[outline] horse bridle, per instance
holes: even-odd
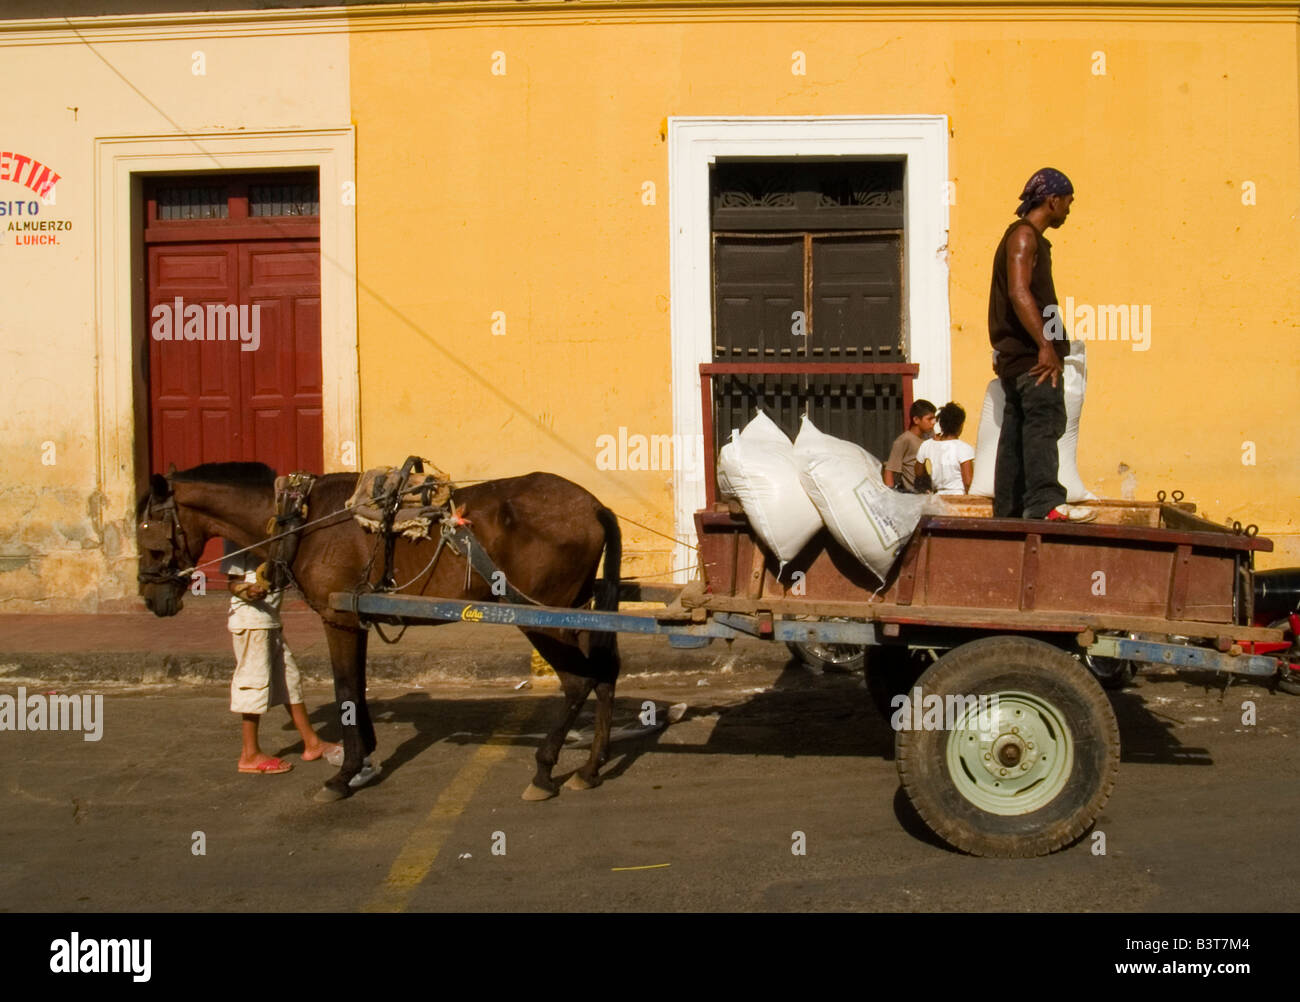
[[[188,558],[187,537],[176,510],[175,495],[170,495],[156,506],[152,494],[145,508],[142,528],[147,528],[149,521],[154,521],[161,517],[167,520],[169,527],[169,542],[171,552],[163,568],[138,571],[137,578],[140,583],[157,584],[184,583],[195,573],[193,568],[183,570],[178,567],[178,554],[183,554]]]

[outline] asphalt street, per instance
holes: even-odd
[[[540,803],[523,802],[537,742],[561,707],[553,682],[515,691],[516,678],[427,684],[379,682],[369,688],[384,776],[343,803],[320,805],[310,799],[332,770],[323,763],[298,763],[289,775],[261,777],[237,774],[238,732],[223,683],[72,683],[0,678],[0,694],[29,690],[104,694],[103,739],[91,743],[77,733],[0,732],[0,911],[621,911],[737,910],[818,911],[1293,911],[1300,879],[1297,735],[1300,699],[1239,682],[1226,691],[1167,675],[1147,675],[1113,698],[1124,745],[1118,783],[1092,834],[1052,857],[1015,861],[977,859],[949,850],[928,833],[899,790],[888,725],[871,706],[859,676],[812,673],[777,657],[735,667],[720,657],[700,672],[635,675],[620,682],[614,725],[635,728],[645,703],[687,705],[684,718],[657,733],[617,742],[602,786]],[[263,721],[263,748],[297,761],[298,737],[279,709]],[[307,704],[325,737],[335,736],[328,686],[312,685]],[[587,751],[568,748],[556,773],[561,780],[584,760]],[[1242,723],[1244,700],[1255,703],[1256,722]]]

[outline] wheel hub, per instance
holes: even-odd
[[[862,656],[862,649],[861,645],[815,642],[811,642],[806,645],[810,652],[831,663],[842,664],[851,662]]]
[[[1040,696],[1022,692],[993,693],[981,709],[968,709],[956,720],[947,745],[947,761],[953,784],[966,799],[983,810],[1000,815],[1017,815],[1039,810],[1059,794],[1068,781],[1073,762],[1073,738],[1065,724],[1062,712]]]

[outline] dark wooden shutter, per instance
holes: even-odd
[[[712,180],[714,362],[813,362],[827,365],[826,375],[720,375],[714,379],[714,450],[760,406],[793,437],[805,409],[823,431],[859,443],[882,459],[901,428],[902,376],[834,374],[835,363],[907,362],[902,343],[902,287],[903,163],[886,161],[790,162],[736,161],[715,165]],[[796,333],[796,311],[802,312],[802,334]]]

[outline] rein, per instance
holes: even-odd
[[[268,544],[293,535],[313,526],[333,520],[341,520],[352,515],[346,508],[309,521],[297,527],[271,535],[250,545],[197,564],[187,569],[140,571],[136,576],[141,583],[162,584],[187,580],[197,571],[238,555],[255,550]],[[166,516],[171,525],[172,562],[175,562],[177,552],[188,553],[187,538],[176,511],[175,495],[169,495],[165,501],[158,503],[156,509],[152,497],[144,513],[147,519],[154,520],[161,514]]]
[[[412,579],[400,585],[393,579],[396,533],[392,523],[404,497],[421,494],[427,507],[434,484],[428,483],[412,486],[407,483],[411,471],[423,472],[423,460],[411,455],[397,473],[396,483],[383,493],[377,484],[372,500],[380,506],[381,518],[374,551],[354,589],[354,595],[370,592],[400,593],[433,569],[445,548],[466,560],[464,588],[468,589],[475,574],[491,586],[493,595],[515,604],[538,605],[537,601],[515,587],[495,563],[475,535],[451,495],[441,513],[437,543],[429,561]],[[176,567],[180,553],[188,560],[188,540],[178,515],[174,493],[158,502],[151,496],[144,512],[146,520],[167,519],[171,555],[165,567],[137,572],[138,582],[148,584],[185,583],[204,568],[257,549],[270,548],[268,588],[282,588],[295,581],[291,565],[296,554],[299,535],[308,528],[353,517],[356,513],[349,507],[306,521],[307,502],[316,478],[310,474],[294,473],[276,483],[275,512],[267,526],[268,535],[252,544],[184,569]],[[370,572],[382,548],[384,566],[377,586],[369,583]],[[391,642],[378,630],[382,639]]]

